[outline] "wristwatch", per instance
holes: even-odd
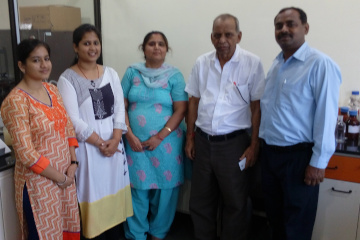
[[[71,164],[76,164],[78,167],[79,163],[78,161],[77,161],[71,161]]]

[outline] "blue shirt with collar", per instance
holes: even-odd
[[[288,146],[303,142],[313,142],[314,144],[310,165],[314,167],[324,169],[335,150],[335,138],[334,133],[338,111],[339,88],[342,81],[340,70],[336,63],[326,55],[312,48],[310,48],[306,42],[285,62],[282,51],[275,59],[269,71],[265,81],[266,86],[263,97],[261,99],[261,121],[259,133],[260,138],[263,138],[267,144],[281,146]]]

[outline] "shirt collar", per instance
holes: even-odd
[[[304,42],[301,46],[289,59],[292,58],[294,58],[300,61],[305,61],[305,60],[309,47],[307,43],[308,42]],[[279,61],[284,59],[283,56],[283,52],[280,52],[276,58]]]

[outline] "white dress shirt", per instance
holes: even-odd
[[[251,127],[251,117],[250,102],[255,101],[260,99],[264,90],[264,71],[259,57],[247,51],[242,49],[237,44],[235,52],[231,59],[224,65],[222,70],[215,50],[200,56],[197,60],[193,68],[186,86],[185,91],[191,95],[200,99],[198,109],[198,116],[195,125],[207,133],[213,135],[219,135],[226,134],[241,129],[246,129]]]

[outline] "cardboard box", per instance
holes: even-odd
[[[31,26],[31,29],[43,29],[55,31],[72,31],[76,28],[81,24],[81,13],[80,8],[67,6],[53,5],[47,6],[23,7],[19,8],[20,25],[26,25]]]

